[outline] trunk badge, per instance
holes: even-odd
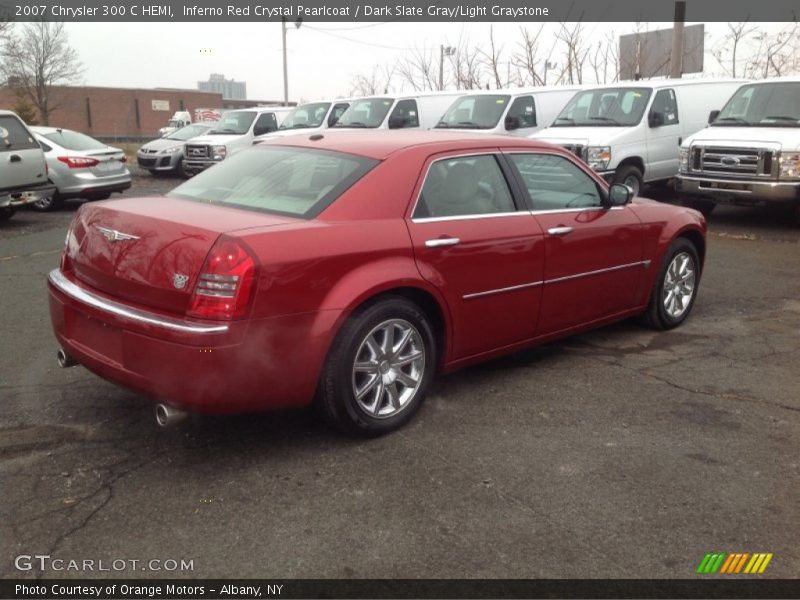
[[[114,243],[120,241],[136,240],[140,239],[139,237],[131,234],[127,234],[116,230],[95,225],[96,228],[109,242]]]
[[[181,274],[176,272],[173,276],[173,284],[176,289],[183,289],[186,285],[189,279],[188,275]]]

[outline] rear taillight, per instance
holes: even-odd
[[[61,156],[56,159],[67,165],[69,168],[74,169],[92,167],[97,165],[100,163],[97,159],[86,157],[77,157]]]
[[[212,248],[198,277],[186,315],[198,318],[220,320],[229,320],[246,316],[253,294],[257,269],[256,260],[240,242],[222,237]]]

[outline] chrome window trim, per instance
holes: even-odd
[[[433,165],[439,161],[456,159],[474,156],[490,156],[494,158],[505,180],[505,175],[496,157],[502,152],[495,148],[487,151],[462,153],[450,155],[435,159],[431,161],[427,168],[409,216],[410,222],[417,223],[469,219],[486,218],[522,214],[528,214],[527,209],[518,210],[501,213],[493,213],[469,215],[462,215],[439,217],[430,217],[414,218],[414,214],[420,199],[430,171]],[[507,187],[513,203],[515,200],[513,190],[507,181]]]
[[[553,279],[543,280],[523,284],[471,293],[463,295],[462,299],[466,300],[535,287],[552,284],[585,277],[640,266],[644,268],[649,268],[652,260],[644,260],[631,263],[570,275]]]
[[[134,308],[103,298],[80,287],[67,279],[57,268],[49,273],[48,279],[53,286],[69,297],[79,302],[129,321],[150,325],[177,332],[195,334],[214,334],[225,333],[229,329],[228,325],[208,325],[194,324],[184,320],[167,317],[146,311]]]
[[[542,214],[575,213],[590,211],[595,212],[613,210],[624,210],[627,205],[623,206],[613,206],[611,207],[595,206],[580,208],[547,209],[542,209],[530,211],[530,214],[534,215]]]

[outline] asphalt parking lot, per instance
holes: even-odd
[[[690,578],[707,551],[775,553],[764,577],[796,577],[800,569],[800,374],[800,230],[754,209],[722,208],[711,216],[706,269],[693,315],[679,329],[658,334],[629,321],[440,378],[416,419],[400,432],[370,441],[344,437],[302,411],[231,418],[195,419],[171,430],[157,430],[150,402],[78,368],[57,369],[44,278],[56,266],[66,227],[79,203],[69,201],[63,210],[46,214],[24,211],[0,226],[0,263],[2,354],[0,365],[0,518],[0,577],[110,576],[155,577],[166,573],[130,568],[121,572],[17,571],[14,557],[39,553],[65,559],[193,560],[193,570],[167,573],[177,577],[579,577]],[[165,192],[179,180],[138,175],[126,196]]]

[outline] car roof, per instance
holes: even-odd
[[[750,81],[746,79],[739,79],[721,78],[717,79],[711,78],[685,79],[654,79],[644,80],[622,81],[611,84],[595,85],[584,86],[583,91],[591,91],[604,89],[621,88],[645,88],[654,89],[680,87],[713,83],[744,84]]]
[[[327,130],[325,134],[300,135],[292,135],[270,143],[256,146],[258,148],[268,148],[277,145],[321,149],[346,153],[382,160],[396,152],[422,146],[426,146],[431,154],[441,152],[480,149],[498,147],[505,149],[521,148],[532,149],[550,149],[554,147],[546,142],[521,137],[470,133],[445,132],[437,131],[355,130],[335,131]]]
[[[43,135],[60,131],[72,131],[64,128],[59,128],[47,126],[30,126],[30,130],[35,133]]]

